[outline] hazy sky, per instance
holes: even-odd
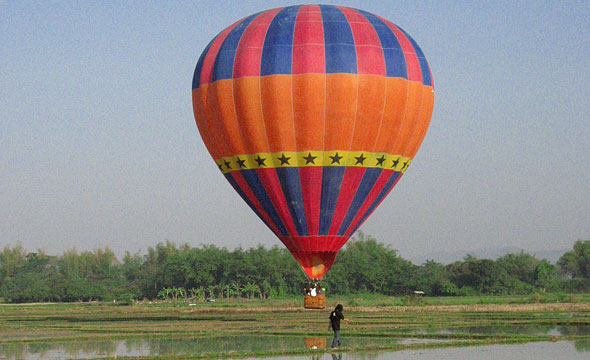
[[[214,244],[227,247],[281,244],[225,181],[205,149],[194,122],[191,101],[192,76],[199,56],[212,37],[239,18],[269,8],[297,4],[293,1],[123,1],[32,2],[0,0],[0,247],[20,243],[30,251],[40,248],[53,255],[68,249],[88,250],[108,246],[117,253],[142,251],[167,239],[180,244]],[[468,250],[487,247],[518,246],[532,250],[569,249],[576,239],[590,239],[590,8],[587,1],[426,2],[416,1],[325,1],[320,3],[345,5],[376,13],[404,28],[417,41],[430,63],[436,90],[434,113],[428,133],[409,171],[361,229],[400,251],[402,256],[410,259],[438,251]]]

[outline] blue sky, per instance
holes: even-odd
[[[140,251],[166,240],[193,245],[214,244],[227,247],[281,244],[225,182],[203,145],[192,117],[191,82],[196,60],[212,37],[237,19],[265,9],[299,3],[282,1],[102,2],[95,1],[44,3],[0,0],[0,247],[20,243],[29,250],[40,248],[53,255],[74,247],[84,250],[108,246],[118,253]],[[419,43],[431,66],[436,90],[435,108],[429,132],[409,171],[361,229],[397,250],[409,259],[437,251],[468,250],[487,247],[518,246],[531,250],[568,249],[576,239],[590,239],[590,7],[586,1],[453,2],[321,1],[327,4],[339,4],[374,12],[404,28]]]

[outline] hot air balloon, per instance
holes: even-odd
[[[320,280],[333,264],[339,250],[383,200],[407,170],[426,133],[433,109],[434,93],[431,72],[422,51],[414,40],[401,28],[377,15],[348,7],[324,5],[304,5],[271,9],[243,18],[219,33],[208,45],[197,62],[192,85],[193,110],[198,129],[210,154],[225,177],[246,203],[283,243],[312,280]]]

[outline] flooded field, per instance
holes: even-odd
[[[256,337],[242,337],[232,338],[225,337],[211,338],[179,339],[136,339],[103,341],[39,342],[0,344],[0,359],[79,359],[129,357],[162,357],[173,358],[195,354],[225,353],[224,357],[231,357],[231,353],[254,353],[272,349],[276,351],[292,351],[315,348],[320,351],[330,344],[331,338],[307,338],[276,336]],[[334,356],[338,359],[406,359],[435,358],[439,360],[465,358],[492,359],[546,359],[590,357],[590,340],[540,342],[506,345],[494,345],[448,348],[418,348],[422,344],[431,344],[449,342],[448,340],[424,339],[402,339],[350,338],[345,340],[344,346],[353,348],[360,347],[366,348],[397,345],[417,347],[410,350],[399,350],[394,352],[386,350],[340,352],[331,354],[323,353],[311,354],[312,359],[330,359]],[[274,359],[309,359],[311,355],[291,357],[278,356]]]
[[[0,345],[0,359],[59,359],[70,358],[81,359],[122,356],[138,357],[161,356],[173,357],[179,355],[215,353],[243,353],[262,352],[270,350],[279,351],[288,351],[317,348],[324,349],[330,344],[331,338],[309,338],[282,336],[238,336],[236,337],[211,337],[187,339],[138,339],[99,341],[43,342],[12,343]],[[346,340],[346,345],[354,347],[366,347],[399,344],[419,344],[432,343],[446,340],[426,339],[404,339],[392,340],[384,338],[351,338]]]
[[[572,342],[566,341],[558,342],[541,342],[511,345],[492,345],[451,348],[429,349],[411,350],[392,352],[350,353],[339,354],[333,353],[314,356],[288,357],[283,357],[275,358],[275,360],[389,360],[409,360],[426,359],[449,360],[465,359],[494,360],[500,359],[505,360],[544,360],[567,359],[585,359],[590,358],[590,350],[578,349]]]
[[[0,306],[0,359],[74,359],[131,357],[138,358],[240,358],[313,359],[354,359],[427,358],[450,359],[475,357],[480,358],[526,359],[528,355],[539,352],[535,359],[576,358],[590,357],[590,304],[550,304],[534,307],[423,307],[353,308],[345,309],[346,316],[352,321],[342,327],[342,346],[334,350],[330,349],[332,334],[327,328],[328,311],[308,311],[298,308],[232,308],[192,307],[180,305],[136,306],[122,307],[97,304]],[[540,357],[559,353],[563,356]]]
[[[558,337],[572,335],[590,335],[590,325],[562,325],[558,326],[552,325],[537,325],[530,324],[526,325],[510,325],[472,326],[452,328],[431,329],[427,330],[423,329],[416,330],[415,332],[421,334],[459,334],[463,333],[468,334],[498,334],[533,335],[549,335]]]

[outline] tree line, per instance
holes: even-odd
[[[120,261],[109,248],[84,251],[69,250],[58,256],[49,256],[42,251],[28,252],[21,246],[5,247],[0,253],[0,301],[12,303],[29,302],[57,302],[163,299],[191,298],[198,302],[210,298],[246,297],[273,298],[301,294],[308,280],[288,251],[279,246],[229,250],[211,245],[192,247],[186,244],[178,246],[168,241],[148,248],[145,255],[126,253]],[[590,240],[580,240],[554,264],[524,252],[506,255],[495,260],[477,258],[468,254],[463,260],[446,265],[430,260],[419,266],[399,256],[397,251],[360,232],[340,252],[334,265],[320,284],[331,294],[374,293],[389,295],[408,295],[419,289],[429,296],[451,296],[501,294],[528,294],[547,291],[590,292]]]

